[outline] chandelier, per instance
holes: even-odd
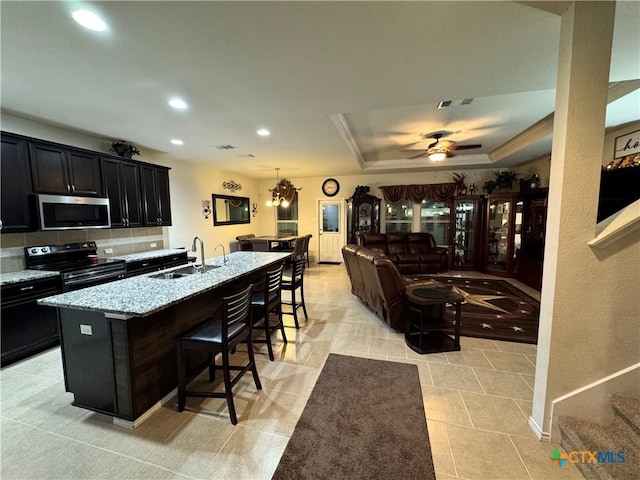
[[[271,198],[266,203],[267,206],[272,207],[276,207],[281,206],[286,208],[290,204],[287,198],[291,199],[297,190],[290,181],[284,178],[280,180],[278,174],[280,168],[275,168],[276,172],[276,184],[274,189],[268,189],[272,194]]]

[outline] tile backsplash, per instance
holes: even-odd
[[[163,227],[143,227],[139,228],[111,229],[45,231],[0,235],[0,272],[5,273],[25,269],[24,252],[24,247],[42,245],[53,245],[76,242],[95,241],[98,247],[98,256],[104,258],[161,249],[165,248],[165,243]]]

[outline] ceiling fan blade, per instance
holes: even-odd
[[[471,149],[480,148],[483,146],[480,144],[472,144],[468,145],[453,145],[449,147],[448,146],[448,150],[454,151],[457,150],[466,150]]]
[[[411,159],[419,158],[419,157],[427,155],[428,152],[424,151],[423,152],[417,155],[415,155],[408,158]]]

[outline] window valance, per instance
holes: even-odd
[[[457,183],[442,183],[438,184],[408,185],[382,186],[380,188],[384,197],[390,204],[395,204],[408,199],[416,203],[419,203],[426,198],[432,198],[439,202],[443,202],[451,198],[455,195],[457,188]]]

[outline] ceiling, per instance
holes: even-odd
[[[563,2],[519,2],[95,2],[88,5],[108,22],[108,32],[91,32],[74,23],[68,12],[78,3],[1,1],[1,103],[3,112],[88,133],[109,141],[126,139],[144,150],[164,153],[174,158],[207,163],[256,178],[272,177],[275,166],[290,177],[429,170],[433,168],[487,168],[523,164],[550,152],[551,134],[540,135],[537,141],[515,151],[498,148],[518,134],[554,111],[560,20],[554,12]],[[640,2],[630,1],[617,4],[610,82],[640,79]],[[448,133],[443,139],[458,145],[481,144],[482,148],[457,152],[455,156],[435,165],[423,156],[410,160],[434,140],[420,137],[438,132]],[[607,127],[640,120],[640,96],[638,88],[609,105]],[[172,109],[166,102],[173,96],[182,97],[190,107],[182,112]],[[268,138],[255,135],[260,127],[272,131]],[[437,109],[442,100],[454,101],[450,108]],[[170,144],[173,137],[184,140],[182,147]],[[233,145],[234,149],[220,150],[220,145]],[[460,105],[462,99],[473,99],[468,105]]]

